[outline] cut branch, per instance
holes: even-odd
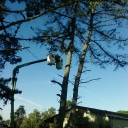
[[[55,80],[51,80],[51,82],[58,84],[62,87],[62,84]]]

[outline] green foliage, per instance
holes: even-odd
[[[128,110],[121,110],[117,111],[117,113],[124,114],[128,114]]]
[[[25,117],[24,120],[20,126],[22,128],[47,128],[52,124],[47,124],[43,121],[50,117],[54,116],[56,113],[56,109],[52,107],[47,110],[42,112],[41,112],[37,110],[38,109],[32,110],[34,111],[27,116],[29,117]]]
[[[66,110],[70,108],[71,108],[72,102],[71,100],[67,100],[66,103]]]
[[[0,123],[0,128],[3,128],[3,125],[8,126],[10,125],[10,120],[2,120]]]
[[[20,126],[22,123],[26,115],[26,111],[23,105],[20,105],[18,109],[16,109],[14,114],[15,118],[16,125]]]

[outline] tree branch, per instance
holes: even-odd
[[[71,81],[69,79],[68,82],[72,84],[73,85],[75,84]],[[58,74],[59,76],[63,78],[64,77]]]
[[[80,85],[82,83],[86,83],[96,80],[100,80],[102,78],[98,78],[96,79],[92,79],[85,82],[80,82]]]
[[[35,15],[32,17],[27,18],[22,20],[19,20],[15,22],[11,22],[11,23],[5,26],[0,26],[0,30],[2,30],[8,28],[17,24],[22,23],[29,21],[30,21],[44,15],[50,12],[53,12],[54,10],[62,8],[71,4],[77,3],[81,1],[82,0],[78,0],[74,2],[68,2],[64,4],[60,5],[56,7],[51,8],[48,10],[44,12],[37,15]]]
[[[51,80],[51,82],[58,84],[62,87],[62,84],[55,80]]]
[[[117,65],[121,65],[119,66],[123,67],[128,64],[128,62],[126,61],[124,61],[119,59],[120,55],[116,54],[118,55],[115,56],[111,54],[107,51],[99,44],[95,41],[93,39],[93,41],[105,54],[113,60],[113,62],[117,63]],[[125,55],[126,57],[126,54]],[[122,55],[122,57],[123,57],[123,56]]]

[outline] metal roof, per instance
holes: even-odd
[[[101,115],[106,115],[112,118],[115,118],[128,120],[128,114],[123,114],[115,112],[104,110],[103,110],[92,108],[80,106],[78,106],[75,108],[82,109],[86,109],[87,111],[87,109],[91,111],[89,112],[93,112]]]
[[[80,106],[76,106],[76,109],[81,109],[90,110],[90,112],[96,113],[103,116],[106,115],[110,118],[120,119],[124,120],[128,120],[128,114],[122,114],[115,112],[104,110],[103,110],[92,108]],[[53,122],[55,117],[59,116],[57,115],[59,114],[56,115],[45,120],[45,122]],[[71,108],[67,110],[65,111],[68,112],[72,109]]]

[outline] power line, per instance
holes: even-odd
[[[36,55],[29,50],[28,49],[27,47],[28,52],[34,57],[37,59],[39,59]]]

